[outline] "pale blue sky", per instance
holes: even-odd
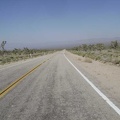
[[[0,41],[5,40],[7,41],[7,47],[12,48],[18,47],[20,48],[27,47],[38,48],[66,46],[72,44],[76,41],[81,41],[84,39],[99,38],[103,38],[120,37],[120,0],[0,0]]]

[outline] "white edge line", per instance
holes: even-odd
[[[112,108],[114,109],[116,113],[118,113],[119,116],[120,114],[120,109],[108,98],[93,84],[86,76],[75,67],[71,61],[67,58],[65,54],[64,55],[64,56],[67,60],[76,70],[89,84],[103,99],[108,103],[111,107]]]

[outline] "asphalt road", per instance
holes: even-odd
[[[40,57],[27,62],[28,61],[24,62],[11,66],[7,67],[3,69],[0,69],[0,90],[2,90],[8,86],[11,83],[36,66],[49,58],[51,58],[49,60],[44,63],[29,75],[25,78],[15,87],[4,96],[0,99],[0,120],[120,120],[120,116],[99,96],[96,92],[70,64],[66,59],[64,56],[63,51],[61,52],[55,53],[53,54]]]

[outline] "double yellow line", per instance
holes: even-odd
[[[16,80],[5,88],[5,89],[0,92],[0,98],[4,97],[8,92],[9,92],[16,86],[25,78],[38,68],[40,66],[44,63],[48,61],[50,59],[48,59],[46,60],[32,69],[26,73],[21,77]]]

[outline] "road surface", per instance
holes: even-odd
[[[20,78],[22,79],[18,84],[14,86],[3,95],[0,99],[0,120],[120,120],[120,117],[106,102],[84,79],[69,62],[68,62],[63,53],[63,51],[44,56],[28,61],[13,65],[9,65],[8,67],[2,68],[0,70],[0,92],[16,80]],[[23,78],[20,77],[27,73],[34,68],[39,64],[41,65]]]

